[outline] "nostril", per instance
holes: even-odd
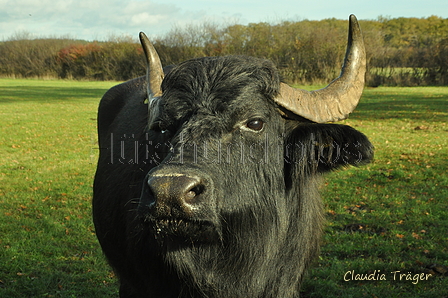
[[[187,187],[187,191],[185,192],[184,197],[185,202],[190,204],[193,203],[194,203],[194,201],[197,197],[198,196],[203,193],[204,189],[204,185],[202,184],[200,180],[195,180],[193,183],[193,185],[189,187]]]
[[[197,195],[197,194],[194,190],[190,190],[190,191],[186,193],[185,198],[186,201],[189,202],[193,200]]]
[[[144,182],[142,188],[141,194],[138,202],[138,210],[141,212],[146,213],[147,209],[152,207],[155,203],[155,197],[152,191],[147,182]]]
[[[204,185],[200,184],[199,184],[195,186],[190,190],[190,192],[194,192],[196,196],[202,194],[202,193],[204,190]]]

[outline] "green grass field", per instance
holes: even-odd
[[[352,168],[330,174],[323,192],[327,221],[321,256],[309,272],[303,286],[303,297],[448,297],[448,273],[444,273],[448,265],[448,189],[447,160],[448,87],[424,87],[418,88],[384,88],[366,89],[358,109],[344,122],[367,134],[376,148],[375,163],[359,168]],[[118,283],[103,256],[95,237],[91,216],[92,181],[98,152],[96,141],[96,112],[99,100],[104,92],[115,83],[111,82],[85,82],[0,79],[0,297],[118,297]],[[369,275],[378,280],[356,280],[356,274]],[[433,275],[423,281],[421,273]]]

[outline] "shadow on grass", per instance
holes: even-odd
[[[406,119],[445,122],[447,117],[448,105],[448,93],[445,88],[440,88],[439,92],[433,90],[426,92],[424,88],[412,89],[408,89],[406,93],[398,89],[394,93],[390,88],[382,90],[370,88],[365,90],[357,109],[349,118],[359,120],[372,121],[380,119]],[[1,102],[34,101],[71,101],[86,98],[101,98],[108,88],[63,87],[30,86],[9,86],[1,88],[2,96]]]
[[[448,107],[448,93],[444,93],[428,92],[428,94],[422,91],[405,93],[378,92],[367,89],[364,93],[356,110],[350,118],[359,120],[363,120],[394,119],[404,119],[421,120],[442,122],[446,122]]]
[[[34,86],[10,86],[1,88],[2,97],[0,101],[2,103],[13,102],[36,101],[40,101],[44,102],[49,101],[66,101],[77,100],[85,98],[96,98],[100,99],[104,93],[109,89],[107,88],[102,89],[96,88],[91,89],[83,87],[56,87]]]

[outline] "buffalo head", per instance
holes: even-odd
[[[340,76],[324,89],[309,92],[281,83],[275,65],[267,60],[243,56],[211,57],[194,59],[163,69],[155,49],[142,32],[140,37],[147,61],[147,76],[118,85],[107,92],[101,101],[98,117],[100,155],[94,185],[93,211],[97,236],[108,259],[120,277],[121,297],[297,297],[303,272],[318,252],[322,221],[322,204],[317,192],[321,174],[332,169],[369,162],[373,156],[373,149],[366,136],[351,127],[329,123],[346,118],[356,107],[363,89],[366,64],[364,45],[356,18],[351,15],[347,51]]]

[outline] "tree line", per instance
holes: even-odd
[[[152,39],[164,65],[177,64],[185,60],[196,57],[230,55],[248,55],[270,59],[276,64],[284,81],[289,83],[308,84],[320,84],[328,82],[338,76],[345,53],[348,23],[346,20],[327,19],[319,21],[304,20],[297,22],[284,21],[276,24],[262,23],[222,26],[211,23],[174,28],[167,34]],[[67,38],[48,38],[34,39],[26,33],[14,36],[0,43],[0,76],[25,78],[46,77],[68,79],[103,80],[126,80],[146,74],[142,48],[134,37],[114,37],[105,42],[89,42]],[[390,18],[380,17],[376,20],[368,20],[360,21],[366,48],[368,63],[367,86],[405,86],[448,85],[448,19],[435,16],[425,18]]]

